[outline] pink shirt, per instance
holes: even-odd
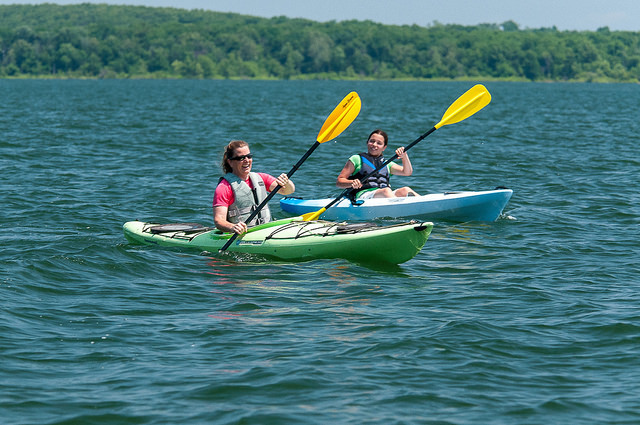
[[[235,196],[231,187],[228,181],[223,179],[218,185],[215,190],[213,201],[213,207],[220,206],[224,206],[228,207],[235,202]],[[262,179],[268,192],[271,184],[275,181],[275,177],[265,173],[257,173]],[[253,187],[249,177],[245,181],[251,189]]]

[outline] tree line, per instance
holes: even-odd
[[[429,24],[425,26],[411,25],[385,25],[369,21],[320,22],[282,17],[266,18],[201,10],[96,4],[64,5],[0,5],[0,77],[107,78],[176,78],[347,79],[495,79],[529,81],[595,81],[640,82],[640,32],[611,31],[606,27],[593,31],[560,31],[555,28],[522,29],[513,21],[472,26]]]

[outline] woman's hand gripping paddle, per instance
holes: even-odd
[[[461,96],[448,108],[440,121],[432,128],[410,144],[405,147],[405,152],[436,130],[443,126],[459,122],[471,116],[489,104],[491,99],[491,95],[483,85],[479,84],[471,88]],[[322,213],[348,195],[352,188],[347,188],[342,193],[326,206],[319,210],[314,212],[308,213],[302,215],[304,221],[310,221],[317,220]],[[360,180],[364,180],[386,166],[399,157],[395,153],[394,156],[387,160],[373,171],[366,175]]]
[[[340,102],[328,117],[320,130],[315,143],[308,150],[286,175],[290,178],[295,172],[320,144],[334,139],[342,133],[354,120],[359,114],[361,107],[361,101],[357,92],[351,92]],[[253,220],[269,201],[279,190],[281,186],[277,185],[251,214],[247,219],[246,222]],[[234,233],[231,237],[219,251],[225,251],[233,242],[237,238],[238,234]]]

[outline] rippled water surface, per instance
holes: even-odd
[[[334,180],[349,155],[364,149],[366,136],[377,126],[388,131],[392,147],[409,144],[439,121],[447,107],[474,83],[178,81],[0,81],[0,192],[2,196],[0,271],[0,412],[6,424],[365,424],[625,424],[640,423],[640,205],[639,184],[640,85],[485,83],[493,98],[491,104],[468,120],[439,129],[409,151],[415,170],[412,177],[393,177],[393,185],[410,185],[421,193],[511,187],[515,192],[502,217],[494,223],[437,222],[428,243],[414,259],[395,268],[376,269],[339,260],[320,260],[294,264],[183,252],[128,244],[122,235],[122,223],[132,219],[211,223],[211,195],[220,173],[220,151],[231,138],[247,139],[255,156],[254,169],[274,174],[287,171],[312,145],[327,115],[347,93],[355,89],[363,100],[360,116],[337,140],[322,144],[294,175],[298,196],[311,197],[337,196]],[[275,199],[271,211],[283,216]]]

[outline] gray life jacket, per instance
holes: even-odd
[[[220,180],[224,179],[228,181],[234,193],[235,199],[234,203],[228,207],[227,220],[232,223],[246,222],[246,220],[257,207],[267,196],[267,192],[263,179],[256,173],[250,172],[249,177],[253,186],[253,189],[245,182],[232,173],[225,174]],[[247,226],[253,226],[271,221],[271,214],[268,205],[265,205],[256,216]]]

